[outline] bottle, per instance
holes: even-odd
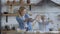
[[[27,4],[30,4],[30,0],[27,0]]]
[[[13,25],[12,30],[15,30],[15,26],[14,27]]]
[[[13,0],[13,4],[16,4],[16,2],[17,1]]]
[[[8,0],[7,1],[7,5],[10,5],[10,1]]]
[[[13,13],[13,8],[12,4],[10,4],[9,9],[9,13]]]
[[[5,30],[8,30],[6,31],[10,30],[9,26],[7,25],[5,25]]]
[[[29,9],[31,12],[31,9],[30,0],[27,0],[27,4],[29,5]]]
[[[22,6],[24,5],[24,1],[22,0],[19,1],[21,7]]]

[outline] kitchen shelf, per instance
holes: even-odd
[[[36,4],[25,4],[22,6],[26,6],[33,5],[34,6]],[[14,4],[11,6],[20,6],[20,4],[18,3]],[[6,4],[4,4],[7,6],[10,6]]]
[[[14,5],[13,2],[10,2],[10,4],[6,3],[5,3],[2,5],[8,6],[12,4],[12,6],[20,6],[20,3],[18,2],[17,1]],[[29,4],[25,3],[23,6],[35,5],[34,3]]]
[[[17,6],[20,5],[19,2],[17,2],[13,4],[13,2],[10,2],[10,4],[6,3],[4,4],[9,6],[11,3],[13,6]]]
[[[17,16],[17,14],[13,14],[15,13],[11,14],[2,14],[2,16]]]
[[[6,2],[6,3],[2,4],[2,6],[12,6],[10,7],[16,6],[24,6],[35,5],[33,4],[29,4],[25,3],[22,5],[20,3],[20,1],[18,1],[14,3],[12,2],[8,2],[10,3]],[[2,14],[2,16],[17,16],[17,14],[12,13],[10,14]]]

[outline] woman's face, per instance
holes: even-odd
[[[26,9],[22,10],[20,13],[21,15],[25,15],[26,13]]]

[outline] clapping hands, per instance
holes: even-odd
[[[31,18],[26,18],[24,22],[31,21],[32,23],[33,19]]]
[[[36,21],[40,21],[41,17],[40,19],[40,15],[37,15],[35,18]]]

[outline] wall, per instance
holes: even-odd
[[[59,24],[60,27],[60,24],[58,20],[57,22],[57,17],[56,17],[59,13],[60,15],[60,7],[56,6],[57,7],[53,6],[50,6],[46,4],[47,5],[41,6],[32,6],[32,10],[30,11],[34,14],[32,15],[39,14],[44,14],[48,17],[53,20],[54,24],[55,25],[51,25],[55,27],[54,28],[57,28],[57,24]],[[2,26],[14,24],[18,24],[18,22],[16,20],[16,16],[12,16],[10,17],[9,15],[8,19],[8,23],[6,23],[6,17],[4,16],[2,16]],[[2,14],[4,11],[8,11],[7,10],[6,6],[3,6],[2,9]],[[17,6],[14,7],[17,8]],[[19,6],[18,5],[18,7],[19,7]],[[34,17],[33,16],[33,18],[34,18]],[[55,30],[56,30],[57,29],[55,29]]]
[[[50,0],[56,3],[60,4],[60,0]]]

